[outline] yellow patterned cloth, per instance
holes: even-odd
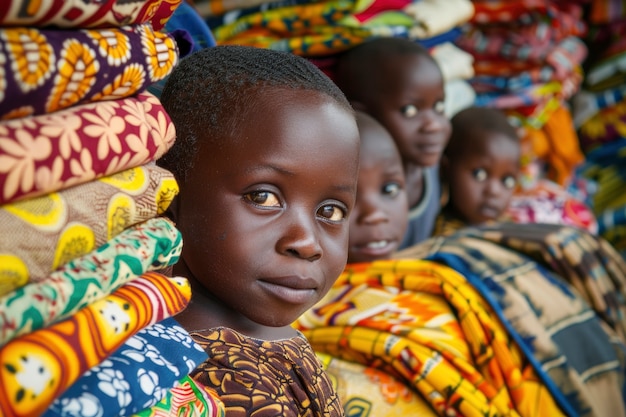
[[[186,307],[191,296],[191,290],[188,281],[183,278],[170,278],[151,271],[129,282],[111,294],[93,303],[66,319],[12,340],[0,349],[0,416],[27,416],[40,415],[52,402],[59,395],[79,378],[87,370],[103,361],[137,331],[178,313]]]
[[[64,190],[0,206],[0,235],[8,238],[0,239],[0,282],[15,282],[22,286],[28,282],[38,282],[45,278],[53,271],[67,262],[93,251],[131,226],[163,214],[178,191],[178,185],[170,172],[153,164],[146,164]],[[11,288],[0,284],[0,296]]]
[[[363,417],[388,417],[407,416],[436,417],[437,415],[428,402],[403,381],[389,373],[375,368],[322,353],[316,353],[336,390],[343,406],[345,415]]]
[[[327,296],[293,325],[305,334],[316,351],[342,359],[359,363],[387,372],[403,381],[428,402],[438,415],[489,416],[556,416],[563,415],[550,392],[499,321],[489,305],[463,276],[450,268],[433,262],[420,260],[394,260],[363,264],[350,265],[337,281]]]

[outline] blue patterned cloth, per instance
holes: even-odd
[[[154,405],[166,395],[169,389],[173,387],[197,366],[208,358],[207,354],[172,317],[141,330],[126,341],[124,345],[108,358],[88,371],[61,396],[55,400],[43,416],[50,417],[57,416],[72,417],[99,417],[127,415],[136,413]]]

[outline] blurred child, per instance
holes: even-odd
[[[521,154],[520,142],[515,128],[509,123],[505,114],[500,110],[491,108],[471,107],[458,112],[451,120],[452,126],[452,136],[442,158],[441,171],[442,182],[448,189],[447,201],[438,218],[434,234],[447,234],[465,225],[477,225],[492,221],[502,220],[516,188],[520,172]]]
[[[352,108],[341,91],[317,68],[304,59],[291,54],[244,46],[217,46],[199,51],[180,61],[165,85],[161,99],[177,130],[177,141],[160,163],[173,172],[181,188],[170,213],[185,240],[181,258],[172,273],[189,278],[193,292],[189,307],[176,317],[211,357],[189,374],[195,379],[218,391],[229,416],[270,415],[342,416],[343,412],[336,393],[307,340],[289,324],[326,294],[347,263],[349,215],[354,205],[358,165],[359,135]]]
[[[360,157],[360,164],[357,187],[356,203],[350,218],[348,263],[372,261],[378,259],[388,259],[398,249],[406,231],[408,219],[408,207],[402,162],[396,146],[388,131],[377,121],[365,113],[357,112],[357,124],[361,138]]]
[[[438,175],[438,164],[451,132],[450,123],[444,113],[444,80],[439,66],[426,49],[417,43],[401,38],[377,38],[350,49],[338,57],[334,79],[355,108],[371,115],[387,129],[395,141],[401,155],[405,173],[409,210],[409,224],[401,248],[419,243],[431,235],[436,217],[440,209],[440,187]]]

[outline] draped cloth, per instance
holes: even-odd
[[[624,333],[626,318],[624,309],[626,274],[626,264],[614,248],[601,238],[575,227],[545,224],[528,224],[502,223],[487,226],[462,229],[450,236],[433,238],[397,254],[399,258],[430,259],[449,266],[465,276],[482,296],[487,299],[527,356],[536,360],[566,399],[574,415],[588,416],[625,415],[623,392],[626,367]]]
[[[451,268],[434,262],[421,260],[394,260],[362,264],[349,265],[325,298],[302,316],[294,325],[304,333],[316,351],[384,371],[401,380],[422,396],[439,415],[490,416],[552,416],[565,415],[559,404],[566,405],[555,388],[550,389],[540,370],[533,366],[499,320],[491,307],[463,276]]]

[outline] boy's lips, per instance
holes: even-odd
[[[439,143],[433,143],[431,144],[420,144],[417,148],[420,152],[428,154],[438,154],[443,152],[443,146]]]
[[[274,278],[264,278],[257,281],[262,287],[266,291],[278,298],[290,304],[305,304],[316,298],[318,285],[317,281],[312,278],[308,278],[295,276],[286,276]]]
[[[494,205],[484,205],[480,207],[480,213],[483,217],[491,219],[495,219],[499,217],[502,210],[498,207]]]
[[[382,239],[368,242],[364,244],[354,245],[354,251],[370,257],[378,257],[385,256],[391,254],[395,250],[396,244],[395,240]]]

